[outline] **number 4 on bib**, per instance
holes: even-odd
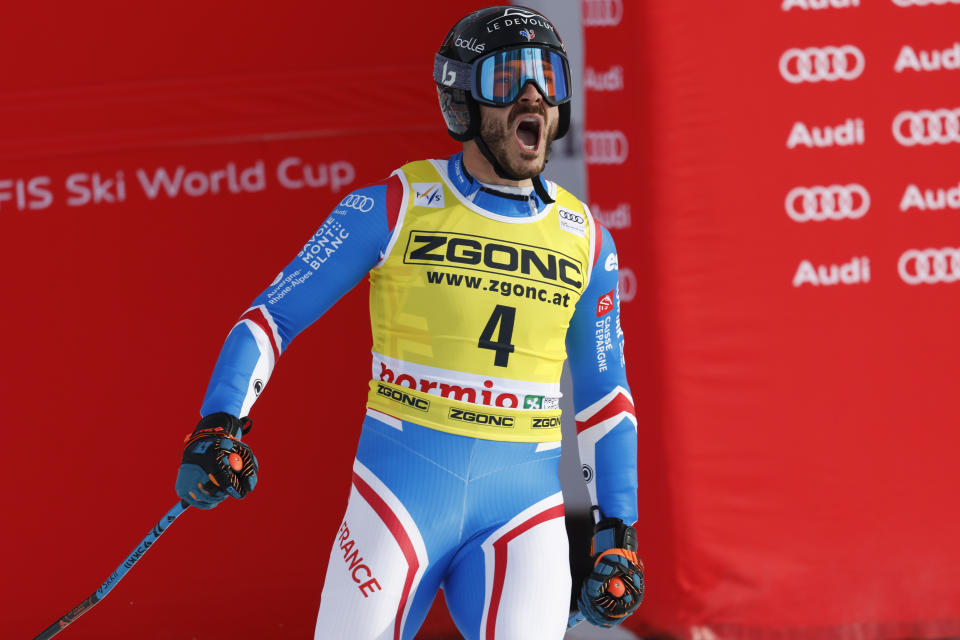
[[[509,355],[516,349],[510,341],[513,333],[516,312],[516,308],[503,305],[497,305],[481,333],[478,343],[478,348],[495,350],[494,366],[507,367]],[[493,341],[493,335],[499,324],[499,329],[497,341]]]

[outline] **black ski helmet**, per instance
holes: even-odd
[[[495,51],[523,46],[545,49],[561,55],[566,69],[566,82],[569,87],[569,72],[564,44],[554,25],[544,16],[533,9],[516,5],[501,5],[478,10],[459,20],[445,37],[435,59],[434,72],[440,107],[451,137],[462,142],[478,137],[480,129],[480,113],[478,104],[471,94],[473,79],[469,73],[464,73],[465,68],[476,60]],[[558,128],[555,139],[561,138],[568,132],[570,120],[570,102],[567,98],[559,106]],[[451,77],[451,67],[459,68],[460,72]],[[450,78],[460,76],[455,84]]]

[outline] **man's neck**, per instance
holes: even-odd
[[[473,140],[463,142],[463,165],[469,173],[481,182],[487,184],[517,187],[529,187],[533,185],[532,179],[516,180],[505,179],[499,176]]]

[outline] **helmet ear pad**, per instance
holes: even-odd
[[[559,139],[565,136],[568,132],[570,124],[571,110],[571,103],[569,101],[559,105],[559,114],[557,132],[554,139]]]
[[[449,135],[459,142],[465,142],[474,138],[479,135],[481,118],[479,106],[469,92],[437,84],[438,99],[440,104],[441,111],[446,122]]]

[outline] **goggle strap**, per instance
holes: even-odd
[[[464,90],[468,92],[471,90],[473,69],[472,65],[451,59],[438,54],[435,56],[434,71],[434,79],[436,83],[449,88]]]

